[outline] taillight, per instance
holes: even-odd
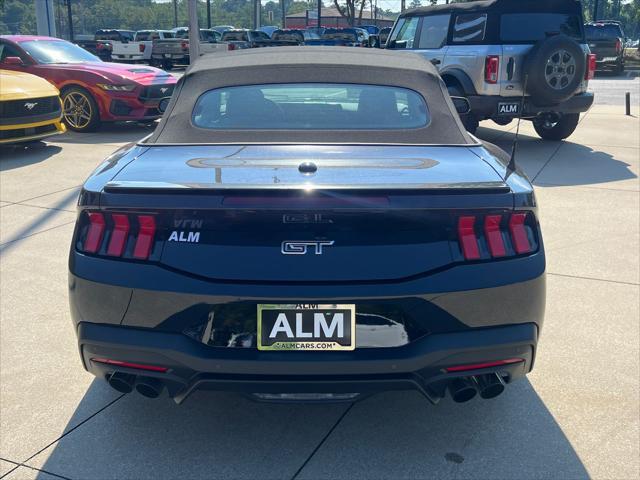
[[[114,224],[107,250],[107,255],[121,257],[124,251],[128,237],[129,231],[129,221],[127,215],[123,214],[112,214],[111,216]]]
[[[140,215],[138,218],[140,226],[139,232],[136,241],[133,256],[138,259],[146,259],[148,258],[152,248],[156,230],[155,217],[148,215]]]
[[[525,227],[526,215],[524,212],[511,215],[509,222],[509,227],[514,249],[517,254],[527,253],[531,251],[531,246],[529,241],[527,232]]]
[[[139,214],[88,212],[86,218],[86,228],[81,231],[78,249],[87,253],[144,260],[148,259],[152,253],[156,234],[156,223],[154,215]]]
[[[184,51],[185,50],[189,48],[189,46],[188,42],[184,41],[182,41],[181,43],[181,47]]]
[[[139,45],[139,50],[141,53],[145,51],[146,47],[146,45],[141,43]]]
[[[587,69],[585,73],[585,80],[590,80],[594,78],[595,77],[596,65],[596,55],[594,54],[588,54],[587,57]]]
[[[99,249],[104,235],[105,227],[105,221],[104,216],[100,213],[92,212],[88,214],[89,225],[84,244],[83,251],[90,253],[96,253]]]
[[[458,234],[460,243],[464,257],[468,260],[472,260],[479,259],[480,257],[478,246],[478,241],[476,236],[474,227],[476,218],[475,216],[466,216],[458,218]]]
[[[495,84],[498,82],[499,68],[499,62],[500,64],[499,56],[487,56],[485,62],[485,79],[486,83]]]
[[[620,39],[618,38],[617,37],[615,46],[616,52],[616,53],[620,53],[622,50],[622,43]]]
[[[457,234],[461,253],[465,260],[475,260],[506,257],[530,253],[536,249],[536,242],[530,220],[530,213],[518,212],[510,215],[506,214],[492,214],[484,216],[478,216],[468,215],[459,217],[457,221]]]
[[[228,43],[228,47],[227,47],[229,51],[232,51],[236,49],[236,48],[235,44],[231,43]]]

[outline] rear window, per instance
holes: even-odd
[[[585,35],[588,40],[600,40],[620,38],[624,37],[621,27],[619,25],[610,24],[606,25],[589,25],[585,26]]]
[[[487,14],[469,14],[457,15],[454,23],[452,39],[453,43],[458,43],[479,42],[484,40],[487,20]]]
[[[223,33],[222,38],[223,41],[248,41],[248,37],[247,32],[243,31],[227,31]]]
[[[579,41],[583,39],[582,20],[576,15],[553,13],[514,13],[512,14],[503,14],[501,18],[501,32],[500,34],[502,42],[520,42],[533,43],[544,39],[548,36],[561,33]]]
[[[348,84],[327,84],[300,83],[286,84],[257,85],[221,88],[209,91],[200,96],[193,111],[192,121],[195,126],[208,129],[303,130],[352,130],[409,129],[425,127],[430,121],[427,106],[421,95],[411,90],[398,87]]]

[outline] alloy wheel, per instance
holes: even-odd
[[[555,90],[561,90],[567,87],[573,80],[576,74],[576,61],[573,55],[566,50],[561,49],[554,52],[548,59],[545,68],[545,79],[549,86]]]
[[[92,107],[88,98],[83,94],[79,92],[70,92],[69,94],[65,95],[63,104],[64,112],[64,119],[72,128],[81,129],[85,128],[90,124],[92,115]]]

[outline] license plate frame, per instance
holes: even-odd
[[[356,348],[356,323],[355,304],[308,304],[302,303],[292,304],[257,304],[257,346],[260,351],[350,351]],[[318,333],[324,334],[324,338],[315,335]],[[300,333],[312,336],[300,337]],[[314,314],[322,314],[321,319]],[[330,319],[328,313],[333,313]],[[279,315],[284,313],[284,319]],[[268,338],[275,332],[275,336]]]

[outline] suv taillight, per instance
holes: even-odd
[[[617,38],[616,41],[615,48],[617,53],[619,54],[622,50],[622,43],[620,38]]]
[[[460,250],[465,260],[475,260],[507,257],[530,253],[536,250],[533,215],[527,212],[517,212],[510,214],[492,214],[484,216],[466,215],[458,218],[457,231]]]
[[[495,56],[487,56],[485,62],[485,79],[486,83],[495,84],[498,82],[499,68],[499,62],[500,64],[499,56]]]
[[[596,55],[594,54],[588,54],[587,57],[587,69],[585,73],[585,80],[590,80],[594,78],[596,69]]]
[[[182,41],[181,43],[181,47],[184,51],[185,50],[189,48],[189,45],[187,41]]]
[[[155,216],[147,214],[138,214],[116,213],[88,212],[82,222],[78,247],[80,251],[87,253],[115,257],[133,258],[143,260],[148,259],[152,252],[155,240],[156,230]]]

